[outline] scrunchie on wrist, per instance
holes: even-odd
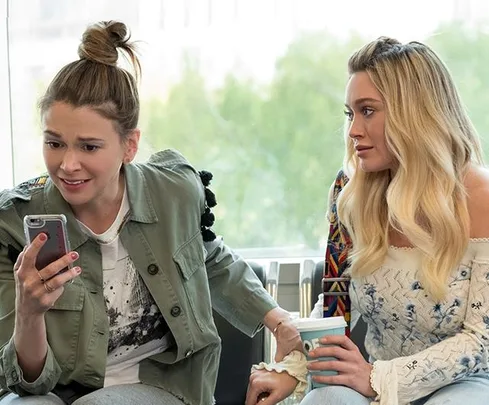
[[[253,365],[251,371],[264,369],[268,371],[274,371],[278,373],[285,372],[299,381],[292,395],[295,395],[298,399],[303,397],[308,386],[307,375],[308,372],[307,367],[307,361],[305,356],[301,351],[293,350],[290,354],[286,355],[282,361],[275,363],[276,362],[268,363],[262,362],[257,365]]]

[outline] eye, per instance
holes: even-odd
[[[46,145],[51,149],[57,149],[62,146],[61,145],[59,142],[53,141],[45,141],[45,145]]]
[[[83,149],[88,152],[94,152],[101,148],[100,147],[96,145],[87,144],[82,146]]]
[[[346,115],[347,120],[352,121],[353,117],[353,115],[352,111],[348,110],[345,110],[344,113],[345,117]]]
[[[372,113],[373,115],[374,110],[373,109],[368,107],[364,107],[363,109],[362,107],[362,113],[365,117],[369,117]]]

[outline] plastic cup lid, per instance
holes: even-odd
[[[347,324],[343,316],[334,316],[336,317],[320,318],[298,318],[293,320],[293,324],[296,326],[299,331],[312,331],[329,329],[340,328],[346,328]]]

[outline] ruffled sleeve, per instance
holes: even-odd
[[[252,365],[252,371],[257,370],[265,369],[268,371],[273,371],[279,373],[286,372],[291,376],[297,379],[298,381],[297,385],[292,395],[297,399],[301,398],[304,395],[308,385],[307,376],[308,371],[307,368],[307,361],[305,355],[299,351],[293,351],[280,362],[276,363],[266,363],[262,362],[257,365]]]

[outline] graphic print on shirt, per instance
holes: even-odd
[[[124,252],[126,256],[119,258],[112,275],[104,278],[104,288],[110,331],[108,353],[116,357],[142,346],[152,341],[159,340],[169,331],[164,319],[148,289],[140,277],[130,257]],[[113,352],[120,348],[125,348],[121,353]],[[115,269],[125,269],[119,272]],[[104,269],[104,274],[108,271]]]

